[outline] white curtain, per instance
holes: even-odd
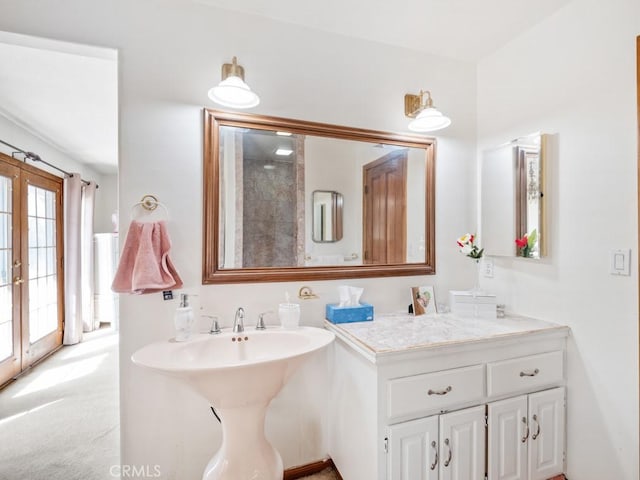
[[[64,179],[64,195],[63,199],[64,221],[64,249],[65,295],[65,322],[63,344],[70,345],[78,343],[82,340],[83,328],[82,308],[81,267],[81,254],[82,198],[82,182],[79,174],[75,173]]]
[[[81,283],[82,317],[83,331],[87,332],[95,330],[99,325],[95,318],[94,311],[94,243],[93,239],[94,235],[94,210],[96,187],[95,182],[91,182],[87,185],[84,185],[82,191],[82,211],[81,234]]]

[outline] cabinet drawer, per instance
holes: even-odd
[[[416,417],[429,412],[447,409],[456,405],[471,402],[482,399],[484,395],[484,365],[477,365],[468,367],[389,380],[387,387],[387,414],[390,419],[402,417]]]
[[[561,383],[563,379],[563,351],[554,351],[548,353],[516,358],[487,364],[487,393],[489,397],[527,391],[545,386],[550,386]]]

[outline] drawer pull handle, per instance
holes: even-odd
[[[520,373],[520,377],[529,376],[527,377],[532,377],[536,376],[539,372],[539,369],[536,368],[533,372],[527,372],[521,371]]]
[[[529,436],[530,431],[528,423],[526,417],[522,417],[522,421],[524,424],[526,429],[525,432],[526,432],[522,439],[521,438],[522,443],[525,443],[527,440]]]
[[[451,386],[447,386],[446,389],[438,391],[430,389],[427,392],[429,396],[434,395],[445,395],[453,390]]]
[[[452,457],[452,452],[449,440],[447,437],[444,441],[444,444],[447,446],[448,450],[448,455],[447,459],[444,463],[444,467],[448,467],[450,465]]]
[[[534,414],[532,418],[533,418],[533,421],[535,421],[537,426],[536,432],[532,435],[532,440],[536,440],[536,439],[540,434],[540,425],[536,414]]]
[[[432,441],[431,444],[432,449],[433,447],[434,453],[434,460],[430,467],[431,470],[435,470],[436,467],[438,463],[438,454],[437,445],[435,441]]]

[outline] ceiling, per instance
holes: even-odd
[[[118,127],[117,108],[117,58],[115,50],[80,45],[8,33],[0,31],[0,65],[10,65],[14,67],[0,69],[0,114],[72,159],[89,165],[100,174],[115,174],[117,170],[117,131]],[[0,139],[27,150],[31,147],[16,144],[15,140],[0,135]],[[35,151],[46,161],[53,162],[40,152]]]
[[[191,0],[195,2],[229,10],[252,14],[314,29],[421,51],[437,55],[474,62],[493,52],[523,32],[568,4],[571,0],[395,0],[324,0],[320,2],[309,2],[298,0],[276,0],[267,2],[263,0]]]
[[[13,65],[17,67],[0,69],[0,114],[76,161],[88,164],[100,174],[113,174],[117,173],[117,52],[113,50],[0,32],[0,65]],[[190,0],[197,3],[272,19],[313,29],[416,50],[457,59],[474,62],[494,51],[522,32],[557,11],[571,0],[483,0],[327,0],[312,3],[296,0]]]

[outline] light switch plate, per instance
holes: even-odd
[[[610,252],[610,274],[615,275],[630,276],[630,267],[631,249],[617,249]]]

